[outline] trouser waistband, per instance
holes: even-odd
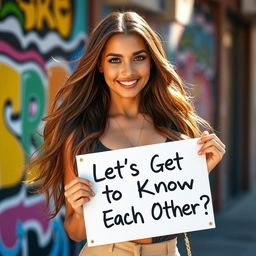
[[[173,239],[171,240],[159,243],[144,244],[140,244],[131,242],[126,242],[109,244],[109,248],[108,251],[112,253],[115,248],[118,248],[126,251],[130,251],[134,253],[134,256],[142,256],[153,255],[152,252],[155,251],[161,253],[163,254],[161,255],[171,256],[176,255],[176,249],[177,239]]]

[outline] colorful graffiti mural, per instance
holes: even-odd
[[[203,117],[212,123],[214,123],[214,113],[213,108],[215,107],[216,91],[215,78],[216,80],[216,47],[215,49],[216,41],[216,30],[213,16],[208,7],[203,5],[195,4],[190,23],[184,27],[179,24],[171,24],[169,28],[169,48],[168,50],[170,59],[176,67],[178,72],[187,84],[195,101],[195,106],[200,116]]]
[[[69,240],[63,227],[63,220],[65,209],[62,209],[56,218],[49,220],[43,210],[45,206],[45,200],[43,195],[32,194],[29,187],[24,184],[28,174],[23,172],[23,166],[27,163],[29,155],[42,143],[42,139],[38,132],[42,130],[43,124],[41,118],[46,115],[57,91],[63,84],[73,67],[64,62],[78,56],[85,43],[88,25],[86,21],[87,7],[87,0],[44,0],[20,0],[14,1],[3,0],[0,7],[0,122],[0,221],[0,255],[75,255],[79,251],[80,245]]]

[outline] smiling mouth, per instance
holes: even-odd
[[[134,80],[131,80],[127,81],[129,80],[125,81],[116,81],[123,87],[130,88],[135,86],[137,83],[139,79],[132,79]]]

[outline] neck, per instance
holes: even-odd
[[[130,118],[134,118],[134,117],[138,116],[139,112],[139,97],[135,98],[124,98],[116,100],[113,98],[111,98],[111,102],[109,112],[109,116],[112,117],[119,115]]]

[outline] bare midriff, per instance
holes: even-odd
[[[137,243],[146,244],[152,243],[152,238],[146,238],[144,239],[132,240],[131,242]]]

